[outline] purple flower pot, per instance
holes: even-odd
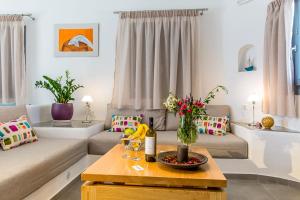
[[[51,113],[53,120],[71,120],[73,116],[73,111],[74,111],[72,103],[60,104],[62,103],[54,103],[52,104]]]

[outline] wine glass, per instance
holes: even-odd
[[[140,156],[139,158],[138,155],[138,151],[140,150],[142,143],[143,142],[139,139],[132,139],[134,140],[130,140],[130,145],[134,151],[135,153],[135,155],[132,159],[132,160],[137,161],[141,160]]]
[[[130,157],[127,152],[128,152],[129,148],[130,141],[127,135],[123,134],[121,136],[121,144],[122,144],[124,148],[124,152],[125,152],[122,156],[122,158],[126,159],[130,158]]]

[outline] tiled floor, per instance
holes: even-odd
[[[229,179],[228,189],[227,187],[228,200],[300,200],[300,188],[298,188],[286,185],[283,183],[276,183],[268,181],[259,181],[255,179]],[[78,179],[71,184],[71,185],[55,198],[57,200],[80,200],[80,189],[81,183],[79,179]]]
[[[262,182],[255,180],[229,179],[229,184],[227,189],[228,197],[229,200],[300,200],[300,188],[292,187],[281,183],[267,182]]]

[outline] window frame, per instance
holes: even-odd
[[[294,17],[293,30],[292,49],[292,54],[294,66],[294,81],[295,93],[296,95],[300,95],[300,2],[299,0],[295,0]]]
[[[0,107],[7,107],[16,106],[16,103],[0,103]]]

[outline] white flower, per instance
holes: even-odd
[[[177,112],[177,107],[178,101],[179,101],[175,95],[171,94],[170,94],[165,103],[164,104],[164,105],[168,111],[173,112]]]

